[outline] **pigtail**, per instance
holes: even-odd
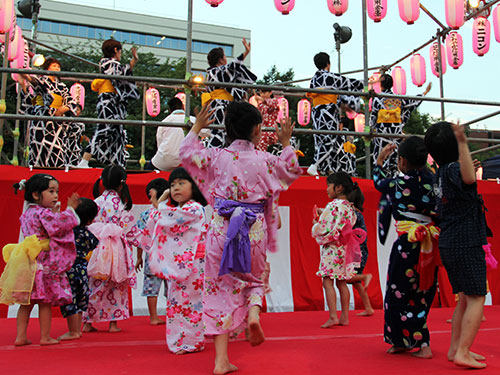
[[[95,199],[101,195],[100,187],[101,177],[99,177],[96,181],[93,188],[93,193],[94,199]]]
[[[125,181],[122,181],[122,187],[120,193],[120,197],[122,201],[125,205],[125,208],[127,211],[131,209],[133,205],[132,199],[130,193],[128,186]]]
[[[20,191],[25,190],[26,180],[27,179],[22,179],[17,183],[13,184],[14,192],[15,195],[17,195],[17,192]]]

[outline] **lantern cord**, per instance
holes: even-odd
[[[435,22],[444,30],[447,28],[444,24],[439,21],[428,9],[424,7],[420,1],[420,5],[419,6],[421,10],[425,13]]]

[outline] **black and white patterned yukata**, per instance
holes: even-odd
[[[228,64],[219,66],[211,67],[207,69],[207,79],[206,77],[207,87],[207,91],[211,92],[218,89],[217,87],[207,85],[211,82],[239,83],[246,84],[253,84],[257,78],[243,63],[243,55],[240,55],[236,60]],[[210,102],[210,110],[216,110],[210,119],[215,118],[214,125],[224,125],[225,115],[226,108],[230,102],[226,100],[215,99]],[[213,147],[217,147],[221,148],[225,146],[225,130],[211,129],[212,134],[205,142],[205,146],[209,148]],[[233,97],[235,102],[245,99],[247,94],[245,89],[237,88],[226,89]]]
[[[98,124],[97,129],[86,151],[90,153],[102,164],[115,164],[125,167],[125,159],[129,156],[126,150],[127,139],[127,135],[123,125],[102,124]],[[110,77],[113,86],[116,92],[104,92],[98,95],[97,110],[98,118],[105,119],[124,120],[127,115],[127,100],[138,100],[140,95],[135,83],[121,80],[114,80]],[[100,73],[110,75],[119,75],[132,76],[132,69],[129,64],[120,64],[120,62],[112,58],[104,58],[100,60]]]
[[[66,137],[70,123],[62,122],[36,120],[29,123],[29,146],[28,165],[35,167],[64,167],[68,165],[67,154],[68,147]],[[76,114],[76,103],[70,94],[69,90],[66,85],[57,78],[53,82],[48,76],[32,76],[33,81],[32,84],[36,96],[34,105],[27,108],[28,113],[37,116],[54,116],[58,108],[50,106],[56,100],[53,94],[61,97],[61,106],[66,106],[70,110],[65,114],[70,116]]]
[[[81,139],[84,133],[85,129],[85,124],[78,122],[68,123],[66,142],[67,146],[67,162],[69,166],[77,166],[80,161],[82,157],[82,152]]]
[[[331,172],[336,172],[343,171],[351,175],[355,173],[355,163],[352,162],[352,155],[344,150],[345,136],[337,136],[318,134],[314,134],[315,150],[314,160],[316,164],[327,154],[329,155],[317,165],[318,171],[323,174],[327,174]],[[354,110],[359,110],[359,99],[352,96],[339,96],[336,103],[322,104],[313,107],[311,115],[313,128],[316,130],[327,130],[338,131],[340,119],[340,105],[342,102]],[[358,80],[345,77],[335,73],[320,69],[315,74],[311,80],[310,84],[310,88],[317,89],[323,88],[324,89],[355,91],[362,91],[364,86],[362,82]]]
[[[421,101],[416,100],[402,99],[384,98],[374,97],[372,103],[372,108],[370,116],[370,127],[378,133],[393,134],[403,134],[403,127],[409,119],[412,112],[420,105]],[[401,138],[385,138],[377,137],[373,139],[373,150],[372,157],[373,165],[376,165],[378,156],[384,147],[388,144],[394,143],[398,147],[401,142]],[[401,123],[377,123],[378,116],[380,110],[392,110],[400,107],[401,113]],[[398,153],[394,152],[384,161],[383,168],[389,177],[396,177],[398,174]],[[392,90],[385,90],[380,94],[393,94]]]

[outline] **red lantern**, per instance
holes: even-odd
[[[340,16],[347,11],[348,7],[348,0],[327,0],[328,7],[331,13],[335,14],[336,16]]]
[[[386,15],[387,11],[387,0],[368,0],[367,2],[367,6],[368,16],[377,23],[381,21]]]
[[[279,100],[278,101],[279,109],[277,121],[279,122],[283,119],[287,118],[289,114],[289,107],[287,98],[281,97],[277,99]]]
[[[14,29],[14,26],[11,31],[9,42],[8,51],[8,60],[11,61],[15,60],[18,56],[24,49],[22,34],[22,31],[20,27],[16,25]]]
[[[13,21],[15,20],[14,1],[12,0],[2,0],[0,3],[0,33],[4,34],[8,31],[10,31],[13,25]]]
[[[183,104],[184,109],[185,108],[186,100],[186,94],[183,92],[180,92],[176,93],[175,97],[181,100]]]
[[[354,118],[354,123],[356,133],[357,132],[364,132],[365,124],[365,115],[363,114],[356,114],[358,115]]]
[[[211,5],[211,7],[219,7],[217,6],[223,2],[223,0],[222,0],[206,0],[207,3]]]
[[[444,73],[445,75],[446,71],[445,50],[443,45],[441,45],[441,57],[442,59],[441,64],[441,68],[440,70],[439,59],[439,53],[438,42],[435,42],[431,45],[430,50],[430,55],[431,69],[433,73],[436,77],[439,77],[441,70],[443,75]]]
[[[478,56],[482,56],[489,51],[490,37],[490,23],[485,17],[479,17],[474,20],[473,27],[473,50]]]
[[[458,69],[462,65],[463,61],[463,46],[462,37],[456,32],[452,32],[448,34],[446,40],[446,44],[448,64],[454,69]]]
[[[311,104],[308,99],[303,99],[298,102],[298,107],[297,112],[298,122],[301,126],[305,126],[309,124],[311,117]]]
[[[382,91],[380,83],[380,79],[381,75],[380,72],[374,72],[369,78],[368,90],[373,90],[377,93],[379,93]]]
[[[421,87],[426,81],[426,68],[425,59],[419,54],[415,54],[410,61],[411,71],[412,83],[418,87]]]
[[[464,0],[445,0],[445,9],[446,21],[449,27],[456,29],[460,28],[464,24],[465,8],[465,4]]]
[[[150,116],[155,117],[160,113],[161,106],[160,101],[160,96],[159,91],[155,88],[149,88],[146,92],[146,100],[147,112]]]
[[[397,95],[405,95],[406,93],[406,74],[404,69],[400,66],[396,66],[393,70],[391,76],[392,74],[393,84],[393,92]]]
[[[400,18],[409,25],[413,24],[419,17],[420,5],[419,0],[398,0]]]
[[[83,85],[77,82],[72,85],[70,89],[70,93],[73,99],[81,106],[82,110],[84,109],[85,99],[85,89]]]
[[[295,0],[274,0],[275,5],[276,9],[284,15],[288,15],[290,11],[294,8],[295,2]]]
[[[495,36],[496,41],[500,43],[500,5],[497,5],[493,11],[492,14],[493,21],[493,25]]]

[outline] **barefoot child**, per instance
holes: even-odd
[[[314,219],[314,224],[312,230],[312,235],[321,247],[320,254],[321,258],[318,272],[315,275],[322,277],[329,313],[329,319],[320,327],[328,328],[338,325],[349,325],[348,315],[350,294],[347,285],[347,281],[357,274],[355,268],[360,266],[361,256],[359,245],[366,237],[366,232],[360,229],[352,229],[356,221],[356,216],[353,204],[346,199],[354,189],[359,189],[357,183],[355,188],[350,176],[344,172],[331,173],[327,178],[327,195],[331,200],[323,210],[319,210],[320,216]],[[336,305],[336,295],[334,287],[334,279],[340,294],[342,313],[339,321],[337,316]],[[347,236],[351,237],[355,241],[346,242]]]
[[[486,358],[470,351],[481,322],[486,292],[486,263],[483,245],[487,244],[486,236],[487,230],[482,198],[477,193],[476,176],[463,127],[446,122],[440,122],[431,126],[426,132],[425,143],[429,152],[439,166],[434,182],[440,217],[440,229],[439,248],[442,261],[455,294],[459,296],[452,320],[451,344],[448,353],[448,360],[452,361],[458,366],[481,369],[486,367],[486,363],[478,362]]]
[[[140,270],[144,264],[144,273],[143,290],[141,295],[147,297],[147,302],[151,325],[160,325],[165,324],[165,321],[158,317],[157,306],[158,295],[162,284],[164,284],[164,292],[167,297],[167,285],[166,280],[163,280],[152,272],[149,266],[149,257],[146,253],[145,259],[143,261],[143,249],[140,247],[137,248],[137,257],[135,267],[136,272]],[[163,194],[168,188],[168,181],[162,178],[158,178],[149,182],[146,188],[146,193],[151,203]],[[139,219],[136,223],[136,226],[141,233],[147,226],[150,214],[155,208],[152,204],[148,209],[141,213]]]
[[[19,346],[32,344],[27,337],[27,331],[30,314],[35,304],[38,304],[39,312],[40,336],[40,345],[51,345],[60,343],[50,336],[52,312],[52,306],[58,306],[70,303],[72,298],[69,282],[66,273],[74,262],[76,255],[73,228],[79,224],[79,220],[74,210],[78,203],[78,196],[75,192],[68,199],[68,208],[62,212],[58,212],[58,197],[59,187],[58,182],[53,176],[46,174],[35,174],[27,181],[23,180],[19,183],[14,184],[15,192],[25,189],[24,199],[28,203],[27,208],[20,218],[22,232],[26,239],[9,254],[12,262],[8,262],[0,280],[0,302],[8,304],[16,303],[20,304],[17,316],[17,335],[14,345]],[[15,264],[21,257],[26,261]],[[4,247],[4,257],[7,252]],[[28,255],[22,257],[23,253]]]
[[[226,131],[230,146],[224,149],[215,148],[204,149],[198,138],[199,131],[210,124],[208,107],[203,108],[190,132],[182,143],[180,153],[184,165],[193,177],[209,202],[215,208],[207,235],[206,250],[206,261],[203,302],[203,318],[206,325],[206,334],[214,336],[216,354],[214,374],[222,374],[238,370],[229,362],[228,353],[229,333],[240,332],[248,325],[249,330],[249,340],[252,346],[261,344],[265,340],[260,324],[260,315],[264,290],[264,277],[266,250],[276,251],[276,235],[278,219],[276,202],[278,197],[301,173],[294,150],[288,145],[294,127],[289,119],[282,121],[281,130],[276,126],[277,136],[285,148],[279,157],[254,149],[260,139],[262,118],[259,111],[249,103],[233,102],[228,105],[225,120]]]
[[[96,204],[93,200],[86,198],[80,198],[77,208],[75,210],[80,220],[80,224],[73,229],[76,247],[76,259],[71,268],[67,272],[73,299],[71,303],[61,307],[62,316],[67,319],[68,332],[58,338],[58,340],[68,340],[79,339],[82,335],[81,329],[82,325],[82,313],[87,310],[90,292],[89,287],[89,282],[87,270],[87,255],[96,248],[99,242],[97,238],[88,230],[87,226],[91,224],[98,212],[98,208]]]

